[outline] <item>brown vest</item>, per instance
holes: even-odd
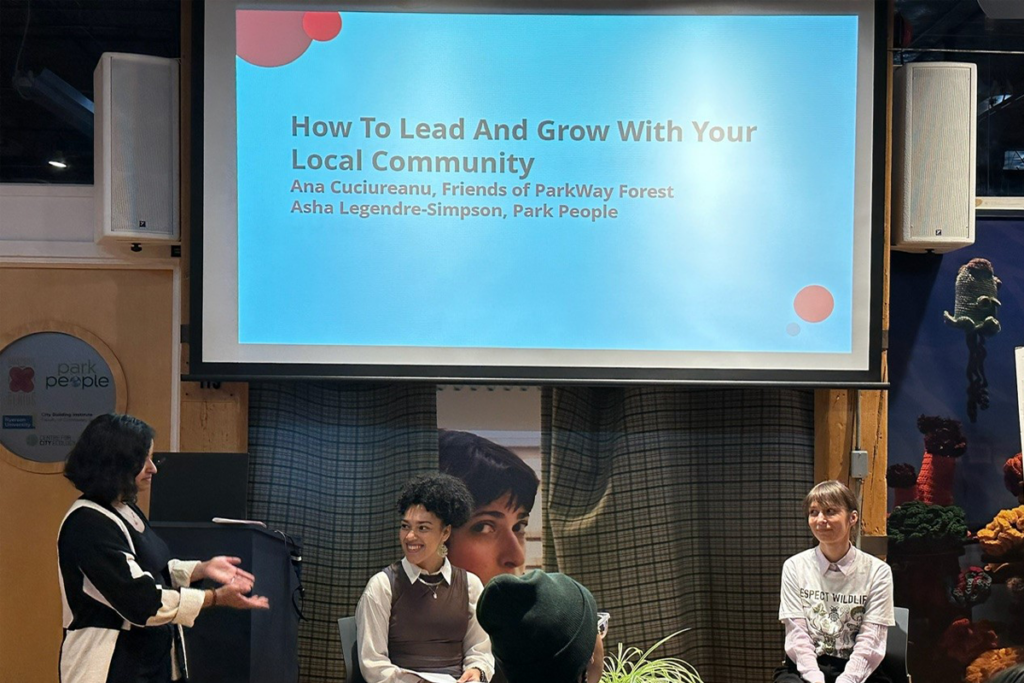
[[[442,580],[436,587],[436,599],[433,586],[428,586],[419,580],[411,584],[400,561],[384,569],[391,583],[392,596],[388,635],[388,656],[392,663],[402,668],[429,673],[445,673],[459,678],[463,671],[463,643],[470,620],[467,576],[465,570],[453,566],[451,586]]]

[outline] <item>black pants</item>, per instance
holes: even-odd
[[[822,656],[817,659],[819,669],[824,673],[826,683],[834,683],[838,677],[843,671],[848,660],[827,656]],[[774,671],[773,683],[805,683],[799,674],[795,663],[787,657],[782,666]],[[878,668],[866,679],[865,683],[891,683],[891,679]]]
[[[156,627],[136,628],[120,631],[108,672],[107,683],[171,683],[172,672],[171,647],[175,627],[168,625]]]

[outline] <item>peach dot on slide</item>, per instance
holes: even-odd
[[[834,309],[834,298],[828,289],[818,285],[809,285],[798,292],[794,300],[794,308],[797,315],[805,321],[813,323],[821,322],[830,316]]]
[[[236,51],[238,56],[253,65],[267,67],[283,66],[292,62],[302,55],[311,43],[311,38],[303,28],[303,18],[306,13],[298,11],[269,11],[239,10],[236,14]]]
[[[338,12],[306,12],[303,17],[303,28],[306,33],[311,39],[319,41],[328,41],[334,38],[340,33],[342,26],[342,18]]]

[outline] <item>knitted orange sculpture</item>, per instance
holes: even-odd
[[[1004,483],[1008,491],[1013,495],[1017,497],[1020,502],[1024,503],[1024,468],[1022,468],[1022,454],[1018,453],[1013,457],[1008,459],[1005,463],[1003,468],[1004,478]]]
[[[968,447],[959,420],[923,415],[918,418],[917,428],[924,436],[925,451],[920,472],[917,479],[917,500],[929,504],[935,504],[947,506],[953,503],[953,484],[956,458],[961,457]]]
[[[998,638],[991,622],[984,620],[974,623],[965,617],[953,622],[945,631],[940,642],[940,648],[953,659],[965,666],[974,660],[984,652],[989,651],[998,647]]]
[[[964,676],[965,683],[985,683],[1000,672],[1017,664],[1024,662],[1024,647],[1007,647],[988,651],[980,655],[968,666]]]

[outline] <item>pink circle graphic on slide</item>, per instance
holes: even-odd
[[[306,12],[303,17],[303,28],[306,33],[311,39],[323,42],[331,40],[337,36],[340,32],[342,27],[342,20],[339,12]]]
[[[272,11],[238,10],[236,14],[236,52],[239,57],[253,65],[267,67],[276,67],[291,63],[305,52],[312,40],[303,27],[304,12],[296,11]]]
[[[794,308],[797,315],[806,322],[817,323],[823,321],[831,315],[834,309],[834,298],[828,289],[818,285],[809,285],[798,292],[794,300]]]

